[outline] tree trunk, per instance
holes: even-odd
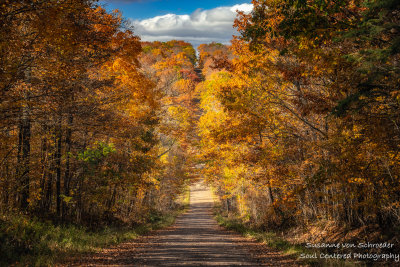
[[[70,172],[70,161],[71,141],[72,131],[71,127],[72,127],[73,118],[72,114],[69,114],[68,121],[68,123],[66,133],[65,145],[66,161],[65,171],[64,178],[64,194],[65,196],[69,196],[71,175]],[[67,210],[65,203],[63,203],[62,208],[62,217],[64,217]]]
[[[48,141],[46,136],[47,132],[47,127],[43,125],[43,134],[44,136],[41,141],[41,169],[42,167],[41,175],[40,188],[42,196],[40,202],[40,208],[42,212],[45,210],[45,202],[46,200],[44,196],[46,188],[45,187],[46,183],[46,179],[48,176]]]
[[[270,183],[267,187],[267,193],[269,204],[272,206],[274,202],[274,199]]]
[[[30,112],[29,108],[25,102],[22,108],[22,113],[20,121],[19,134],[18,155],[17,170],[18,188],[18,192],[17,197],[20,208],[24,210],[27,208],[28,204],[29,193],[30,171],[30,155],[31,121]],[[28,97],[26,93],[25,97],[26,101]]]
[[[56,151],[55,155],[56,181],[56,212],[58,217],[62,216],[61,215],[61,159],[62,139],[61,122],[62,120],[60,116],[59,120],[59,124],[56,131]]]

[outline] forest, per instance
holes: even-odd
[[[211,53],[222,70],[216,73],[203,69],[208,78],[200,87],[201,103],[204,113],[199,122],[199,132],[202,137],[201,152],[208,165],[209,179],[218,184],[227,209],[236,209],[262,225],[289,226],[295,224],[305,224],[318,220],[329,220],[352,227],[376,224],[383,229],[392,229],[399,226],[399,180],[399,132],[399,99],[400,3],[396,1],[253,1],[255,8],[251,15],[240,14],[235,24],[242,36],[233,38],[230,53]],[[200,53],[200,62],[207,66],[207,51]]]
[[[238,31],[229,45],[216,43],[202,44],[196,49],[186,41],[143,42],[118,11],[108,12],[94,0],[3,0],[0,4],[0,235],[1,250],[9,246],[29,254],[35,241],[17,233],[19,227],[28,227],[30,220],[58,225],[75,225],[98,230],[111,225],[134,227],[178,208],[177,200],[192,179],[203,177],[214,189],[220,200],[224,212],[260,229],[286,230],[331,225],[348,229],[363,229],[365,233],[378,232],[396,244],[400,227],[400,3],[396,0],[350,0],[336,1],[314,0],[253,0],[254,9],[249,15],[239,11],[234,26]],[[14,260],[13,252],[7,252],[6,260]]]

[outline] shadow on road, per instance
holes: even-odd
[[[231,232],[221,229],[214,220],[211,211],[213,200],[210,190],[201,182],[191,186],[191,199],[190,208],[188,212],[177,219],[175,225],[169,228],[121,245],[114,248],[107,249],[91,258],[90,263],[84,266],[269,266],[291,266],[295,265],[293,260],[290,258],[268,248],[266,253],[260,254],[259,251],[261,245]]]

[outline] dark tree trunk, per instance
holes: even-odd
[[[47,166],[49,166],[49,170],[47,173],[47,177],[46,196],[45,200],[44,209],[49,212],[52,206],[53,184],[53,177],[54,169],[53,165],[54,155],[51,155],[50,160],[49,158],[50,164]]]
[[[71,141],[72,131],[71,127],[72,127],[73,118],[72,114],[69,114],[68,121],[68,123],[66,133],[65,145],[66,161],[64,179],[64,194],[65,196],[69,196],[70,192],[71,170],[70,172],[70,161]],[[62,217],[64,217],[66,212],[67,212],[67,207],[63,203],[62,208]]]
[[[270,185],[267,186],[267,190],[268,200],[270,205],[273,205],[274,201],[274,199],[271,187]]]
[[[42,167],[41,175],[40,188],[42,196],[40,203],[40,208],[43,212],[45,207],[45,202],[46,200],[44,196],[46,188],[45,187],[46,183],[46,179],[48,176],[48,141],[46,135],[47,134],[46,129],[47,129],[44,125],[43,130],[43,134],[44,136],[41,141],[41,169]]]
[[[56,132],[56,147],[55,160],[56,188],[56,212],[58,217],[62,216],[61,215],[61,157],[62,141],[61,118],[59,118],[59,121],[58,126]]]
[[[25,210],[28,207],[29,189],[30,176],[29,178],[30,170],[30,152],[31,124],[31,120],[29,108],[25,102],[25,106],[22,108],[22,112],[20,122],[19,133],[18,156],[17,168],[18,188],[17,201],[21,209]]]

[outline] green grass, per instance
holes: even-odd
[[[6,266],[15,262],[17,266],[50,266],[59,260],[74,255],[78,255],[84,253],[97,251],[105,247],[118,244],[125,241],[136,238],[152,230],[163,228],[170,225],[174,222],[178,212],[162,216],[160,215],[152,216],[149,223],[130,228],[108,227],[101,230],[94,231],[86,228],[73,225],[62,226],[60,225],[55,225],[50,222],[43,222],[35,218],[31,218],[22,215],[16,216],[3,216],[0,220],[0,266]]]
[[[173,224],[177,216],[186,211],[189,205],[189,191],[186,190],[180,202],[179,208],[167,214],[152,214],[149,218],[148,223],[142,224],[135,227],[109,227],[95,231],[81,226],[71,225],[55,225],[49,221],[42,221],[36,218],[32,218],[26,215],[4,215],[0,216],[0,266],[8,266],[12,264],[18,266],[52,266],[56,263],[73,256],[78,257],[83,254],[98,251],[103,248],[136,238],[152,230],[164,228]]]

